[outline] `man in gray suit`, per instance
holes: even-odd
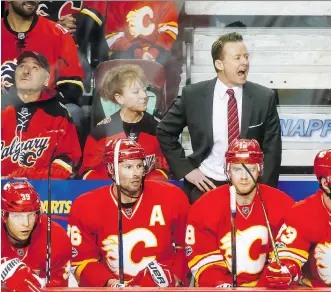
[[[176,100],[157,127],[157,135],[163,152],[176,179],[184,178],[184,188],[192,204],[199,197],[205,192],[226,183],[226,176],[223,168],[225,153],[230,143],[237,138],[256,139],[259,143],[264,154],[264,169],[261,182],[274,187],[278,184],[282,150],[280,124],[276,106],[275,92],[263,86],[247,81],[247,77],[249,69],[248,52],[241,35],[237,33],[230,33],[220,37],[212,46],[212,56],[215,69],[217,73],[217,78],[189,85],[183,88],[182,96]],[[183,129],[188,126],[192,145],[193,153],[187,157],[178,139]]]

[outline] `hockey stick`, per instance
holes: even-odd
[[[231,242],[232,262],[232,277],[233,287],[237,287],[237,263],[236,242],[236,190],[234,186],[230,186],[230,199],[231,219]]]
[[[257,189],[257,194],[258,192],[261,203],[265,219],[268,231],[272,245],[275,255],[275,259],[278,265],[281,266],[281,264],[279,258],[277,247],[276,247],[274,238],[271,230],[270,223],[268,219],[267,213],[265,207],[264,201],[258,185],[256,180],[254,178],[249,170],[246,166],[246,165],[242,163],[242,165],[249,175],[253,181]]]
[[[47,250],[46,257],[46,284],[50,283],[51,275],[51,224],[51,175],[51,168],[55,152],[57,148],[57,142],[54,147],[51,155],[50,162],[48,168],[48,188],[47,209],[47,241],[46,252]]]
[[[117,188],[118,206],[118,243],[119,265],[119,276],[120,284],[124,284],[124,271],[123,252],[123,240],[122,219],[122,211],[121,192],[119,176],[118,168],[119,164],[119,150],[121,142],[121,138],[115,145],[114,158],[115,183]]]

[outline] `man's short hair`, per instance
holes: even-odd
[[[142,82],[142,84],[146,85],[147,81],[143,70],[140,66],[131,64],[127,64],[122,66],[112,68],[110,71],[106,72],[102,81],[100,89],[100,96],[106,101],[111,101],[114,103],[118,103],[115,98],[115,94],[123,95],[123,89],[126,85],[138,80]]]
[[[221,36],[213,43],[211,51],[213,62],[214,67],[217,73],[218,71],[218,70],[215,66],[215,61],[219,59],[220,60],[222,60],[224,56],[223,55],[223,49],[226,43],[233,42],[241,42],[244,40],[243,39],[242,35],[236,32],[232,32]]]

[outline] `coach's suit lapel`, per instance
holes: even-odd
[[[241,127],[240,138],[246,138],[247,136],[248,129],[250,122],[253,110],[253,106],[254,102],[250,91],[248,82],[246,82],[243,86],[243,93],[242,108],[242,112]]]
[[[210,80],[204,92],[204,97],[200,100],[202,101],[202,105],[201,109],[204,109],[203,113],[200,117],[205,120],[202,122],[204,123],[200,124],[205,126],[205,130],[209,146],[213,146],[213,105],[214,91],[217,79],[218,78],[213,78],[215,79]]]

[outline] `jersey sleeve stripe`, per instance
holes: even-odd
[[[102,21],[96,14],[89,10],[85,8],[81,10],[81,13],[89,16],[100,26],[102,26]]]
[[[78,86],[82,89],[83,92],[84,90],[84,86],[82,81],[80,81],[69,79],[61,79],[63,80],[59,81],[56,83],[58,86],[63,84],[68,83],[74,84]]]
[[[188,264],[190,268],[198,263],[198,262],[211,255],[218,255],[220,254],[219,250],[218,250],[204,254],[195,256],[194,258],[190,260]]]
[[[123,37],[125,36],[124,32],[118,32],[120,33],[110,34],[106,36],[106,41],[108,45],[109,48],[111,48],[118,39]]]
[[[211,255],[198,262],[197,264],[191,267],[191,272],[195,278],[199,271],[199,275],[202,271],[200,271],[201,269],[203,270],[208,266],[212,264],[214,264],[224,260],[223,256],[221,255]]]
[[[223,261],[221,262],[214,262],[207,264],[203,266],[197,271],[194,274],[192,271],[193,276],[195,279],[195,286],[198,287],[199,287],[199,281],[198,281],[200,276],[202,272],[206,270],[208,267],[212,266],[216,266],[227,267],[225,262]]]
[[[164,26],[162,27],[161,27],[157,30],[161,33],[162,32],[166,32],[170,34],[171,31],[173,36],[174,34],[176,39],[178,33],[178,29],[174,27],[168,26]]]
[[[65,169],[70,173],[72,173],[72,166],[64,161],[60,159],[56,159],[52,162],[57,164],[59,165]]]
[[[80,276],[85,267],[90,263],[98,262],[98,259],[88,259],[83,261],[77,262],[72,262],[72,266],[77,266],[75,272],[76,279],[77,279],[79,283]]]
[[[89,170],[83,175],[82,180],[86,180],[87,178],[94,170],[92,169],[93,170]]]
[[[308,260],[295,254],[290,252],[283,252],[285,251],[277,253],[279,254],[279,258],[286,258],[291,259],[295,261],[301,266]]]

